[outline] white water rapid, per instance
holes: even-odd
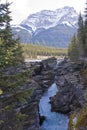
[[[68,130],[68,121],[69,121],[67,116],[59,113],[53,112],[51,112],[51,106],[49,102],[50,101],[50,97],[54,96],[58,90],[56,84],[55,83],[53,84],[52,85],[47,91],[47,93],[46,91],[40,100],[39,107],[40,116],[45,116],[45,120],[42,125],[41,128],[41,130]]]

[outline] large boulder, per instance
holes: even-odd
[[[84,67],[84,63],[82,62],[76,62],[78,63],[71,62],[67,60],[62,61],[64,62],[59,63],[57,67],[56,68],[55,73],[56,71],[55,76],[55,81],[58,86],[59,86],[59,90],[57,94],[53,97],[51,99],[52,111],[60,112],[65,114],[66,112],[66,114],[77,109],[82,107],[83,106],[85,101],[84,100],[84,94],[83,87],[84,89],[83,84],[81,79],[81,75],[80,73],[81,71]]]
[[[77,89],[73,89],[72,85],[66,83],[66,87],[65,87],[60,91],[53,97],[51,98],[52,110],[53,111],[60,112],[66,114],[76,109],[77,108],[81,107],[81,104],[75,92],[76,90]]]
[[[50,57],[52,58],[49,58],[45,60],[42,61],[43,65],[45,70],[52,69],[54,69],[57,63],[57,59],[54,57]]]
[[[34,68],[33,76],[36,75],[37,75],[41,74],[43,67],[43,66],[42,62],[35,62],[34,66],[33,64]]]

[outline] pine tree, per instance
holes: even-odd
[[[85,36],[84,49],[84,57],[87,57],[87,3],[86,1],[85,14],[85,20],[84,29],[85,35],[83,36]]]
[[[13,39],[13,36],[11,28],[10,23],[12,19],[11,20],[10,15],[11,11],[10,13],[9,8],[10,4],[8,3],[4,4],[1,4],[0,7],[0,15],[1,13],[0,18],[1,19],[0,22],[1,27],[0,31],[0,35],[2,42],[1,48],[5,51],[4,52],[2,55],[5,57],[2,57],[6,59],[5,60],[4,64],[3,62],[3,66],[7,66],[11,65],[18,64],[18,63],[23,61],[23,59],[21,51],[19,50],[22,50],[18,48],[20,48],[19,40],[18,39],[14,40],[16,39]],[[18,52],[20,52],[19,54],[18,56]],[[19,57],[21,58],[16,58]],[[1,60],[3,61],[4,61],[4,60]]]
[[[82,58],[87,57],[87,3],[86,1],[85,15],[85,20],[83,23],[83,17],[82,19],[81,13],[80,13],[78,21],[78,25],[77,38],[77,49],[78,47],[77,51],[78,49],[78,54],[79,58]],[[70,48],[74,48],[72,46],[74,45],[72,41],[71,42],[71,43],[69,47],[69,53],[69,54],[73,54],[71,53],[70,52],[74,49],[70,49]],[[74,38],[73,40],[75,41]]]
[[[22,130],[23,126],[23,121],[22,119],[23,115],[20,111],[18,112],[15,111],[15,110],[17,106],[21,107],[21,105],[26,104],[28,100],[29,96],[32,92],[33,90],[29,88],[24,88],[24,85],[28,84],[28,82],[30,70],[26,68],[25,64],[22,65],[23,61],[22,53],[20,44],[18,39],[13,39],[13,36],[10,24],[10,20],[11,21],[9,8],[10,4],[8,3],[4,4],[0,4],[0,130],[11,130],[9,129],[16,130]],[[20,120],[17,118],[21,118]]]
[[[83,19],[81,15],[81,12],[79,15],[78,22],[78,26],[77,37],[77,41],[79,48],[79,57],[83,57],[84,55],[84,45],[85,41],[84,30],[84,24]]]
[[[76,36],[74,35],[71,40],[71,42],[68,48],[68,55],[72,61],[77,61],[79,56],[78,47]]]

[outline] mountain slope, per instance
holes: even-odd
[[[18,38],[19,37],[21,42],[24,43],[31,43],[32,42],[31,37],[32,39],[32,31],[22,27],[23,26],[15,25],[13,26],[12,27],[12,31],[14,35],[15,38]]]
[[[26,19],[21,22],[19,27],[17,27],[12,30],[18,34],[16,35],[19,35],[21,39],[21,42],[28,43],[40,44],[48,46],[63,47],[67,47],[69,43],[71,37],[75,32],[76,34],[77,29],[78,15],[76,11],[75,11],[73,7],[71,7],[65,6],[65,7],[58,9],[54,11],[48,10],[43,10],[34,14],[29,15]],[[20,28],[20,31],[15,31],[19,29],[17,28]]]
[[[68,47],[69,42],[71,37],[72,37],[72,33],[73,35],[76,31],[76,29],[73,29],[70,27],[69,26],[60,24],[61,25],[58,25],[54,27],[48,29],[40,32],[41,33],[36,33],[38,34],[34,35],[34,43],[41,44],[42,42],[42,45],[50,46],[57,47],[61,47],[65,48]]]

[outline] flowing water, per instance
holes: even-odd
[[[68,130],[68,121],[69,121],[67,116],[59,113],[53,112],[51,112],[51,106],[49,102],[50,101],[50,97],[54,96],[58,91],[58,89],[55,83],[53,84],[52,85],[48,90],[49,91],[45,92],[40,100],[39,107],[40,116],[45,116],[45,120],[42,125],[41,128],[41,130]]]

